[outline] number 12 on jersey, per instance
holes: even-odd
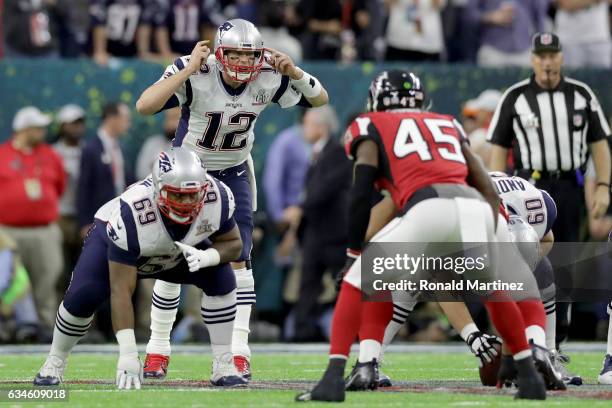
[[[224,112],[207,112],[208,122],[206,129],[202,138],[197,141],[198,146],[206,150],[219,151],[229,151],[240,150],[246,147],[247,143],[247,137],[240,138],[240,136],[247,134],[251,129],[253,123],[257,117],[256,113],[248,112],[239,112],[229,117],[228,122],[229,128],[235,130],[230,130],[224,133],[219,136],[219,132],[222,126]]]

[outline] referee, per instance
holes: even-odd
[[[539,188],[547,191],[557,203],[557,219],[552,228],[556,242],[578,242],[584,193],[583,188],[583,175],[589,154],[593,159],[596,175],[596,187],[591,212],[596,219],[605,215],[610,199],[610,152],[606,138],[610,136],[610,129],[596,97],[590,87],[583,83],[562,75],[563,56],[559,38],[553,33],[537,33],[532,40],[532,65],[534,73],[531,77],[515,84],[506,91],[497,107],[488,131],[487,140],[492,143],[490,169],[494,171],[506,171],[508,150],[512,148],[515,174],[529,180]],[[568,303],[557,303],[557,342],[564,340],[569,329]]]

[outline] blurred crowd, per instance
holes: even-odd
[[[213,40],[215,29],[227,19],[242,18],[251,21],[261,28],[265,46],[287,53],[297,62],[303,60],[336,60],[348,63],[357,60],[447,62],[477,63],[482,66],[529,66],[530,39],[535,32],[547,30],[556,32],[563,42],[566,65],[572,67],[612,67],[612,49],[610,37],[610,8],[612,3],[608,0],[266,0],[8,0],[0,4],[0,13],[3,17],[0,33],[2,37],[0,57],[90,57],[100,65],[114,64],[114,58],[139,58],[151,61],[167,61],[177,56],[190,54],[195,42],[201,39]]]

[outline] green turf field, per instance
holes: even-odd
[[[210,357],[205,354],[177,354],[172,356],[169,376],[165,382],[147,382],[141,391],[117,391],[112,384],[117,356],[110,354],[72,354],[65,376],[66,387],[70,392],[68,403],[21,403],[20,406],[79,407],[165,407],[169,408],[190,407],[269,407],[321,405],[312,403],[296,405],[293,400],[297,390],[310,388],[311,382],[318,379],[325,365],[326,356],[317,354],[260,354],[253,357],[254,382],[250,389],[224,390],[209,387],[206,382],[210,372]],[[611,407],[612,401],[612,386],[596,386],[595,382],[603,355],[592,353],[573,353],[571,369],[582,374],[586,383],[584,387],[573,387],[566,393],[549,393],[549,401],[528,403],[513,401],[511,393],[477,386],[478,375],[474,358],[467,354],[449,353],[390,354],[383,370],[399,383],[392,391],[349,393],[343,406],[378,407],[427,407],[504,406]],[[44,359],[44,355],[16,355],[0,354],[0,388],[24,387],[31,381]],[[1,402],[0,406],[11,406]]]

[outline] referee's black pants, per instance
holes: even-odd
[[[557,209],[557,218],[552,228],[554,236],[556,242],[579,242],[579,232],[582,219],[584,200],[584,188],[582,184],[578,182],[575,177],[558,179],[551,178],[541,179],[536,181],[536,187],[544,190],[548,192],[556,203]],[[557,346],[568,337],[570,322],[569,302],[556,302],[556,318],[557,322],[556,333],[556,340]],[[558,282],[562,280],[570,279],[568,270],[556,270],[555,275],[559,287],[570,287],[572,283]],[[554,247],[550,256],[554,257]]]

